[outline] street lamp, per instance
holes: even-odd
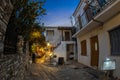
[[[47,44],[48,48],[50,45],[49,41]]]

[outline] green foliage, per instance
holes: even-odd
[[[44,30],[45,30],[43,26],[41,26],[37,23],[35,23],[32,27],[30,31],[29,39],[29,43],[30,42],[32,43],[30,44],[37,43],[42,47],[45,47],[46,46],[45,37],[43,34]],[[37,32],[37,35],[33,35],[33,34]]]
[[[32,0],[12,0],[13,6],[14,4],[14,9],[11,16],[9,23],[9,26],[13,26],[16,28],[14,28],[17,33],[21,35],[23,35],[23,38],[24,36],[27,41],[29,38],[30,37],[28,37],[32,28],[32,27],[35,23],[36,18],[39,16],[40,16],[44,15],[46,10],[43,8],[43,6],[45,2],[45,0],[38,0],[40,1]],[[40,31],[42,31],[41,29]]]

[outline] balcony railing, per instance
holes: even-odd
[[[88,7],[81,16],[81,26],[83,27],[88,23],[96,16],[98,15],[98,13],[102,12],[105,8],[109,6],[112,2],[117,1],[115,0],[90,0],[92,1],[88,3]]]

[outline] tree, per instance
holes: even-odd
[[[9,26],[12,27],[10,26],[15,27],[12,29],[16,29],[14,31],[18,32],[16,33],[22,35],[26,38],[27,38],[26,36],[30,33],[31,27],[32,29],[33,24],[35,24],[35,21],[37,17],[45,14],[45,9],[43,7],[44,2],[45,4],[45,0],[38,0],[40,1],[34,0],[12,0],[13,6],[14,4],[14,9],[11,16],[8,26],[9,28]]]
[[[4,46],[5,44],[4,49],[4,54],[11,54],[16,53],[17,49],[18,35],[22,35],[23,36],[25,41],[28,41],[29,39],[29,35],[32,28],[33,24],[35,24],[35,19],[36,21],[37,16],[41,16],[45,14],[45,9],[43,7],[44,2],[45,4],[45,0],[38,0],[40,1],[34,0],[11,0],[12,3],[14,7],[13,6],[13,10],[10,18],[8,23],[5,35]]]
[[[44,30],[45,30],[43,26],[41,26],[37,23],[35,23],[32,28],[31,28],[29,37],[29,41],[31,44],[36,43],[37,43],[42,47],[46,46],[45,38],[44,34]]]

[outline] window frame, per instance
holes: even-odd
[[[54,30],[47,30],[46,33],[47,31],[47,35],[48,37],[48,33],[49,31],[53,32],[53,37],[54,35]]]
[[[46,32],[47,40],[49,41],[53,41],[54,36],[55,34],[54,30],[47,30]],[[48,34],[51,32],[52,35]]]
[[[83,40],[80,42],[81,46],[81,55],[83,56],[87,56],[87,41],[85,40]]]
[[[110,55],[112,55],[112,56],[120,56],[120,51],[119,48],[120,48],[120,45],[118,45],[120,43],[119,41],[120,41],[120,37],[119,34],[120,33],[119,30],[120,30],[120,25],[114,28],[113,29],[108,31],[108,34],[109,34],[109,39],[110,39]],[[115,41],[115,39],[114,40],[112,40],[113,38],[112,37],[114,37],[117,38],[118,41],[117,41],[117,43],[113,41]],[[117,32],[115,32],[116,30]],[[117,37],[115,37],[116,35]],[[116,52],[115,50],[117,50]],[[112,32],[114,32],[112,33]],[[116,47],[117,46],[117,48]],[[118,31],[117,31],[118,30]],[[119,32],[119,33],[118,32]],[[116,34],[117,34],[117,35]],[[117,52],[118,51],[118,52]]]
[[[79,27],[81,30],[82,26],[81,17],[80,15],[77,17],[78,21]]]

